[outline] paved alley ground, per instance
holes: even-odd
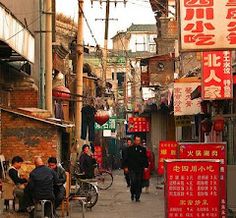
[[[141,197],[141,202],[131,202],[129,188],[127,188],[123,175],[123,170],[118,170],[113,172],[114,177],[114,181],[112,186],[107,190],[99,191],[99,198],[97,204],[90,210],[85,210],[85,218],[164,218],[164,189],[156,189],[156,179],[155,175],[151,180],[150,190],[149,193],[143,193]],[[74,218],[78,218],[82,217],[81,208],[79,205],[75,205],[72,201],[71,206],[72,211],[69,217]],[[24,218],[28,217],[27,214],[22,214],[10,212],[4,212],[3,215],[4,216],[0,215],[1,218],[10,218],[14,217],[20,218]],[[56,213],[60,216],[60,210]]]

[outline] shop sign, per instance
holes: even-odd
[[[227,99],[231,99],[233,96],[233,81],[231,63],[231,52],[229,51],[211,51],[209,52],[203,52],[203,61],[202,84],[202,99],[207,100]]]
[[[227,200],[226,195],[227,197],[226,188],[226,182],[227,168],[227,164],[226,153],[227,155],[226,148],[226,143],[179,143],[178,154],[178,158],[183,159],[215,159],[220,160],[220,178],[221,206],[221,218],[226,218],[227,216],[227,206],[226,204]]]
[[[180,32],[180,49],[183,51],[212,50],[226,49],[225,50],[231,49],[235,49],[236,43],[236,32],[235,23],[236,19],[235,12],[236,4],[235,0],[221,0],[219,5],[219,0],[179,0],[179,10]]]
[[[175,141],[160,141],[159,146],[159,153],[158,164],[157,171],[158,175],[164,175],[164,160],[169,159],[176,159],[177,157],[177,142]]]
[[[192,115],[197,114],[201,112],[201,104],[200,106],[201,99],[199,98],[191,100],[191,94],[200,84],[200,82],[187,83],[183,83],[178,82],[174,83],[174,115],[177,116],[188,115]]]
[[[182,217],[185,218],[204,218],[202,217],[220,218],[220,186],[219,182],[220,172],[220,164],[219,160],[166,160],[165,163],[165,207],[165,217],[168,218]]]
[[[95,122],[95,130],[116,130],[116,121],[117,121],[116,117],[111,117],[105,124],[101,125],[99,125],[99,124]]]
[[[150,130],[150,119],[146,117],[130,117],[128,120],[128,131],[129,133],[133,132],[131,133],[138,132],[149,132]]]
[[[175,125],[176,127],[191,126],[192,118],[192,116],[175,116]]]

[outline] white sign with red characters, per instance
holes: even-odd
[[[188,115],[192,115],[197,114],[201,112],[201,104],[200,106],[201,99],[199,98],[192,100],[191,99],[191,94],[200,84],[200,82],[186,83],[181,83],[177,82],[179,83],[174,83],[174,115],[177,116]]]
[[[179,9],[180,31],[180,48],[182,51],[186,50],[190,51],[218,49],[235,49],[236,43],[236,0],[179,0]]]
[[[203,52],[203,65],[202,70],[203,68],[202,77],[202,99],[206,100],[225,99],[231,99],[233,96],[233,80],[231,66],[231,52],[229,51],[212,51],[210,52]]]

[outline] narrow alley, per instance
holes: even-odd
[[[99,191],[99,199],[97,203],[91,211],[86,211],[85,218],[164,218],[164,190],[156,189],[156,178],[154,175],[151,181],[149,193],[142,193],[141,202],[132,202],[130,198],[129,188],[127,188],[123,175],[123,171],[119,170],[120,171],[114,171],[114,181],[112,186],[107,190]],[[73,212],[71,216],[73,218],[77,218],[81,213],[81,208],[71,205]]]

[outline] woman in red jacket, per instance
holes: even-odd
[[[146,149],[146,155],[148,159],[148,168],[146,168],[144,169],[143,182],[143,187],[145,187],[145,192],[147,193],[149,192],[150,180],[151,175],[152,157],[152,153],[150,148],[148,147],[146,147],[146,145],[145,141],[143,141],[143,145]]]

